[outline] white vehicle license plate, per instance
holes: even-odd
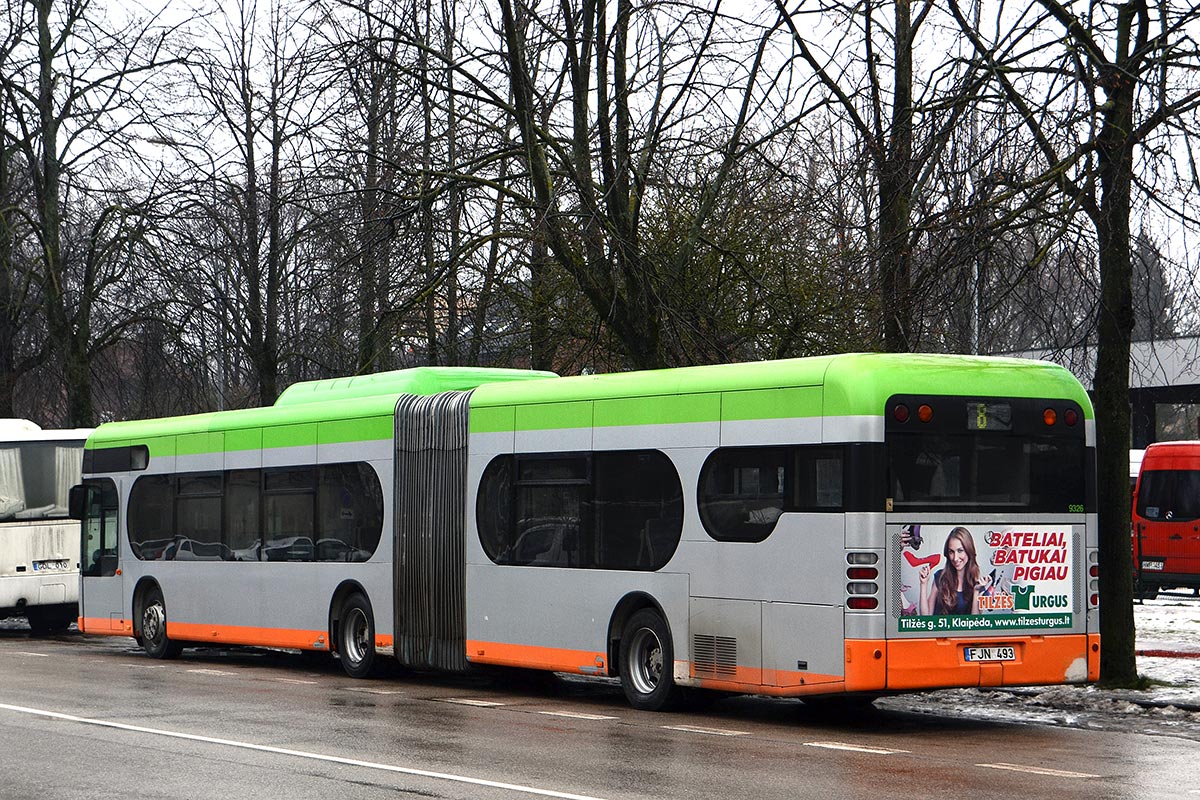
[[[43,571],[47,570],[62,571],[68,569],[69,564],[69,560],[43,560],[33,562],[33,567],[34,571]]]
[[[978,662],[985,661],[1015,661],[1015,648],[1011,646],[996,646],[994,647],[968,647],[964,648],[964,657],[966,661]]]
[[[1164,571],[1164,561],[1160,560],[1142,560],[1141,565],[1142,569],[1148,571]]]

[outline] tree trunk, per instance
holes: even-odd
[[[1105,88],[1108,99],[1098,143],[1102,195],[1098,218],[1094,220],[1098,236],[1101,300],[1098,318],[1097,364],[1093,387],[1097,424],[1097,477],[1100,575],[1101,595],[1105,601],[1100,617],[1102,649],[1100,679],[1104,684],[1126,686],[1136,683],[1135,634],[1132,608],[1133,594],[1128,473],[1130,434],[1129,374],[1131,336],[1133,328],[1130,218],[1133,159],[1131,138],[1135,87],[1120,57],[1108,74]]]
[[[895,65],[892,119],[884,156],[879,172],[880,216],[879,226],[881,311],[883,315],[884,347],[888,352],[908,352],[914,345],[912,330],[910,223],[910,211],[913,188],[912,165],[913,112],[912,105],[912,44],[909,0],[895,0]]]

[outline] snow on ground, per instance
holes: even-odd
[[[1167,594],[1134,605],[1138,673],[1152,682],[1148,689],[1135,691],[1101,689],[1095,686],[1058,686],[1011,689],[969,689],[936,691],[920,695],[905,695],[877,700],[878,707],[1026,724],[1047,724],[1094,729],[1132,731],[1200,740],[1200,599],[1189,593]]]
[[[1136,647],[1141,654],[1137,661],[1139,674],[1168,686],[1157,686],[1148,691],[1157,696],[1187,701],[1200,708],[1200,599],[1191,594],[1162,594],[1158,598],[1135,604]],[[1165,653],[1173,653],[1176,657],[1164,657]]]

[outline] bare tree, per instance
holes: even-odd
[[[671,292],[708,244],[713,215],[739,161],[753,148],[748,128],[761,97],[758,92],[769,29],[755,29],[743,62],[734,65],[724,60],[735,46],[719,12],[681,5],[640,6],[628,0],[619,0],[612,18],[607,3],[586,0],[576,7],[563,4],[551,13],[503,0],[501,8],[505,66],[511,84],[512,112],[528,169],[529,201],[538,222],[534,241],[543,241],[555,264],[570,276],[596,314],[613,333],[630,365],[642,368],[695,359],[689,344],[667,341],[663,322],[680,311]],[[691,206],[679,215],[690,220],[668,253],[648,251],[646,215],[655,207],[659,188],[671,179],[661,166],[667,151],[686,143],[692,166],[703,164],[703,177]],[[562,70],[537,73],[531,68],[540,48],[553,48]],[[713,117],[728,112],[727,125],[698,124],[700,108]],[[700,78],[717,79],[708,69],[734,74],[716,85]],[[562,119],[561,135],[553,126]]]
[[[1094,229],[1099,268],[1100,299],[1096,321],[1098,348],[1093,390],[1097,420],[1100,576],[1102,653],[1100,678],[1108,684],[1127,685],[1136,681],[1132,611],[1132,573],[1129,543],[1128,449],[1130,444],[1129,372],[1131,336],[1134,324],[1131,291],[1131,214],[1139,178],[1149,189],[1158,170],[1138,168],[1172,163],[1171,158],[1185,154],[1197,130],[1195,114],[1200,98],[1195,78],[1200,52],[1188,29],[1200,18],[1200,6],[1168,2],[1119,2],[1079,3],[1044,0],[1001,7],[989,32],[978,28],[955,0],[949,3],[961,30],[972,42],[978,69],[990,79],[1040,156],[1043,171],[1036,179],[1057,190],[1068,211],[1081,210]]]
[[[128,166],[147,164],[134,144],[136,131],[147,129],[153,116],[147,88],[151,78],[170,61],[160,49],[166,32],[155,20],[114,19],[86,0],[39,0],[18,6],[17,14],[29,13],[28,28],[23,18],[17,26],[32,33],[9,58],[1,80],[13,137],[29,175],[30,208],[22,211],[37,240],[36,268],[39,309],[46,331],[46,353],[62,371],[68,425],[85,425],[94,422],[91,365],[96,354],[120,338],[123,327],[137,316],[99,316],[128,305],[123,302],[112,303],[112,293],[128,278],[148,232],[148,214],[158,190],[142,176],[131,175]]]
[[[249,388],[245,401],[267,404],[274,401],[286,376],[284,364],[312,305],[308,302],[311,275],[300,269],[295,257],[310,223],[305,200],[304,161],[310,129],[320,121],[320,80],[307,31],[278,3],[271,4],[265,20],[258,16],[256,6],[239,3],[231,15],[219,15],[210,35],[220,47],[197,51],[191,60],[195,88],[205,109],[197,124],[200,165],[210,170],[193,199],[206,218],[205,236],[192,242],[195,247],[208,249],[199,295],[193,297],[193,312],[220,328],[222,340],[240,357],[226,361],[225,382],[244,382]]]
[[[798,56],[851,131],[868,166],[875,195],[866,245],[876,260],[883,348],[892,351],[910,351],[920,346],[918,297],[933,271],[923,278],[915,273],[921,241],[926,232],[928,217],[915,226],[912,211],[919,195],[934,195],[942,153],[965,117],[978,82],[971,74],[960,69],[951,55],[924,65],[925,79],[919,84],[914,84],[914,55],[919,37],[935,6],[932,2],[857,3],[825,2],[788,11],[784,0],[774,0],[779,18],[786,25]],[[831,38],[833,45],[822,47],[821,37]],[[887,4],[892,6],[890,20],[883,10]]]

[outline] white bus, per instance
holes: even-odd
[[[0,419],[0,618],[25,617],[35,634],[65,631],[77,618],[79,571],[78,525],[68,518],[68,498],[71,485],[79,483],[84,443],[91,429],[45,430],[26,419]]]
[[[368,675],[378,653],[412,666],[460,670],[477,663],[620,678],[629,703],[644,710],[666,707],[681,687],[783,696],[860,695],[955,686],[1081,683],[1098,678],[1099,654],[1093,411],[1083,387],[1062,368],[1041,362],[956,356],[851,354],[807,359],[562,378],[498,371],[433,368],[294,385],[272,407],[102,425],[89,441],[73,512],[85,520],[80,628],[86,633],[137,637],[150,657],[170,657],[194,643],[245,644],[336,652],[350,676]]]

